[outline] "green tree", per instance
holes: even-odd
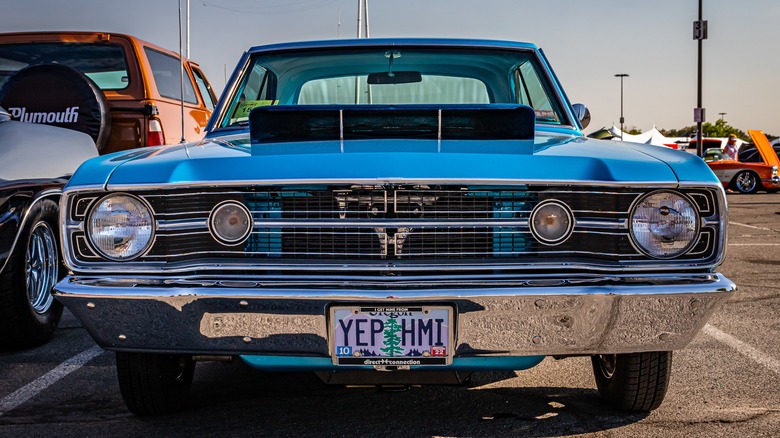
[[[385,348],[381,348],[380,350],[389,356],[395,356],[403,353],[403,349],[400,345],[401,343],[401,339],[398,334],[401,330],[401,327],[394,317],[389,317],[385,323],[384,328],[384,342]]]
[[[702,137],[727,137],[732,134],[745,141],[750,141],[749,136],[743,131],[731,126],[723,119],[718,119],[714,123],[706,122],[702,124]],[[679,129],[667,130],[658,130],[664,135],[670,137],[682,137],[695,135],[697,127],[694,125]]]

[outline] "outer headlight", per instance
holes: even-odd
[[[662,259],[674,258],[685,253],[693,246],[699,233],[699,219],[697,210],[692,202],[681,194],[669,191],[657,191],[649,194],[640,199],[634,207],[630,218],[631,236],[633,241],[640,250],[651,257]]]
[[[94,248],[105,258],[116,261],[126,261],[137,257],[147,250],[151,244],[154,233],[154,223],[150,208],[141,200],[134,196],[123,194],[114,194],[103,197],[89,214],[87,222],[87,235]]]

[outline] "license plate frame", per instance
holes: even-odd
[[[337,366],[371,366],[377,368],[395,367],[399,368],[418,367],[441,367],[451,365],[455,346],[454,332],[455,306],[446,304],[380,305],[370,304],[340,304],[329,307],[328,329],[329,335],[329,346],[332,363]],[[388,322],[391,318],[396,319],[395,323]]]

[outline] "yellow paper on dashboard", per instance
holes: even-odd
[[[256,107],[274,105],[278,104],[278,100],[248,100],[240,103],[236,109],[233,115],[233,120],[244,120],[248,119],[250,111]]]

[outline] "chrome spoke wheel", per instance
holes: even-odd
[[[58,278],[58,256],[56,239],[52,230],[48,223],[41,221],[36,224],[30,235],[25,258],[25,276],[27,296],[32,309],[39,314],[45,314],[50,309],[53,299],[51,292]]]
[[[755,173],[745,171],[737,175],[735,183],[737,188],[739,192],[744,193],[753,193],[757,188],[758,182]]]

